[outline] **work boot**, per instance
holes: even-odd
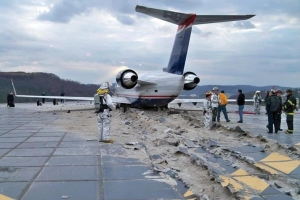
[[[285,134],[293,134],[293,131],[287,130],[286,129]]]
[[[115,142],[111,139],[109,140],[104,140],[100,142],[107,143],[111,143]]]

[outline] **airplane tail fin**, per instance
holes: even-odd
[[[142,6],[136,5],[136,11],[174,24],[178,25],[177,33],[175,39],[173,47],[168,66],[167,68],[164,68],[164,71],[175,74],[183,74],[187,53],[192,29],[192,25],[223,22],[242,20],[245,20],[251,18],[256,15],[203,15],[189,14],[158,9],[150,8]]]

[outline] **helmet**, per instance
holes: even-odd
[[[218,92],[218,87],[213,87],[213,91],[217,90]]]
[[[260,91],[256,91],[255,93],[260,93]]]
[[[276,93],[282,93],[282,90],[281,89],[277,89]]]
[[[100,89],[104,90],[102,89],[108,89],[109,87],[109,83],[107,82],[105,82],[100,85]]]
[[[211,92],[206,92],[205,96],[207,97],[212,95]]]
[[[294,91],[290,88],[286,89],[286,92],[292,93]]]

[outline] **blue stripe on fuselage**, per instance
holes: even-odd
[[[186,58],[189,44],[191,32],[192,30],[192,26],[183,29],[176,34],[176,36],[171,55],[167,69],[163,71],[165,71],[170,73],[182,75],[183,74]]]

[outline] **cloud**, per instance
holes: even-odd
[[[125,15],[117,15],[116,17],[118,21],[119,21],[123,24],[128,25],[132,25],[136,22],[135,21],[132,17]]]
[[[256,16],[247,21],[206,24],[194,26],[190,41],[185,70],[195,72],[201,79],[201,84],[237,84],[270,85],[274,84],[292,86],[299,86],[300,66],[300,54],[298,50],[300,43],[300,17],[299,8],[300,2],[290,0],[266,1],[262,2],[258,0],[249,1],[197,0],[179,1],[167,0],[163,1],[157,0],[150,1],[142,0],[113,0],[109,1],[99,0],[84,1],[80,0],[51,0],[9,1],[0,1],[0,67],[2,71],[42,71],[56,74],[62,78],[71,79],[84,83],[98,83],[102,80],[115,81],[115,74],[118,69],[125,66],[140,73],[149,70],[160,70],[167,66],[170,56],[176,32],[177,26],[134,11],[137,4],[155,8],[168,9],[181,12],[203,14],[256,14]]]
[[[253,24],[249,21],[239,21],[235,22],[233,26],[236,28],[241,29],[252,29],[256,28],[254,24]]]

